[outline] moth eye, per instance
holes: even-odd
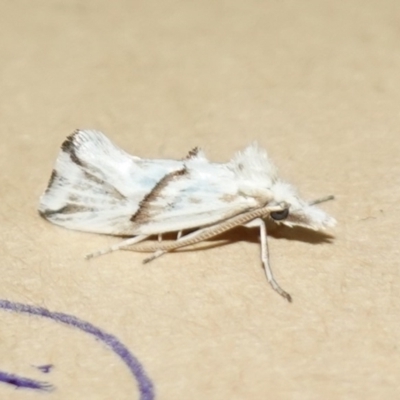
[[[287,208],[280,211],[271,212],[270,217],[271,215],[271,218],[277,221],[279,221],[283,220],[287,218],[289,214],[289,209]]]

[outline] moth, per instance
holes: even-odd
[[[261,244],[261,259],[268,281],[274,290],[291,302],[291,296],[280,287],[273,275],[270,265],[267,239],[266,218],[288,226],[300,226],[316,230],[322,230],[334,226],[336,220],[314,205],[333,197],[328,197],[308,203],[299,197],[294,187],[279,178],[277,171],[264,150],[254,143],[234,155],[229,163],[211,163],[199,148],[192,149],[182,160],[154,159],[145,159],[130,155],[114,145],[104,134],[95,130],[77,130],[63,142],[46,190],[40,199],[39,212],[41,216],[53,223],[69,229],[128,237],[107,249],[90,254],[86,258],[102,255],[119,249],[128,248],[132,250],[154,252],[145,262],[152,260],[166,253],[213,237],[238,226],[259,228]],[[162,233],[177,232],[177,240],[162,242]],[[158,234],[159,240],[142,241]]]

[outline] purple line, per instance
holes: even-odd
[[[18,388],[24,388],[40,390],[47,391],[52,391],[54,388],[54,386],[46,382],[39,381],[24,377],[0,371],[0,381],[8,384],[13,385]]]
[[[127,366],[137,382],[140,395],[140,400],[153,400],[155,397],[153,384],[145,372],[141,364],[131,352],[114,336],[103,331],[91,324],[71,315],[57,312],[52,312],[42,307],[32,306],[0,299],[0,308],[24,314],[35,315],[51,319],[55,321],[81,330],[92,335],[97,339],[101,340],[107,346],[117,354]]]
[[[45,365],[39,366],[35,366],[37,369],[44,373],[49,373],[53,367],[53,365],[51,364],[47,364]]]

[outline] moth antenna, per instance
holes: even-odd
[[[336,199],[334,195],[329,195],[309,202],[309,205],[314,205],[322,203],[328,201]]]

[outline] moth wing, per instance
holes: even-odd
[[[164,160],[153,161],[141,159],[130,155],[113,145],[110,140],[99,131],[87,130],[78,130],[67,138],[63,144],[55,165],[48,187],[40,199],[39,212],[42,216],[53,223],[70,229],[116,235],[135,234],[130,218],[138,211],[140,202],[165,175],[182,168],[182,161]]]
[[[195,228],[215,224],[233,216],[249,210],[260,205],[255,198],[241,195],[238,186],[234,171],[229,168],[227,164],[219,164],[211,163],[201,156],[186,162],[182,170],[167,175],[141,205],[135,215],[131,218],[135,231],[141,234],[153,234]]]
[[[91,130],[78,130],[67,138],[61,147],[48,187],[40,200],[39,211],[42,216],[53,223],[70,229],[107,234],[124,235],[155,234],[193,228],[213,224],[257,206],[255,198],[240,195],[235,174],[226,164],[213,164],[206,159],[202,152],[195,149],[182,161],[168,160],[147,160],[132,156],[112,144],[110,140],[100,132]]]

